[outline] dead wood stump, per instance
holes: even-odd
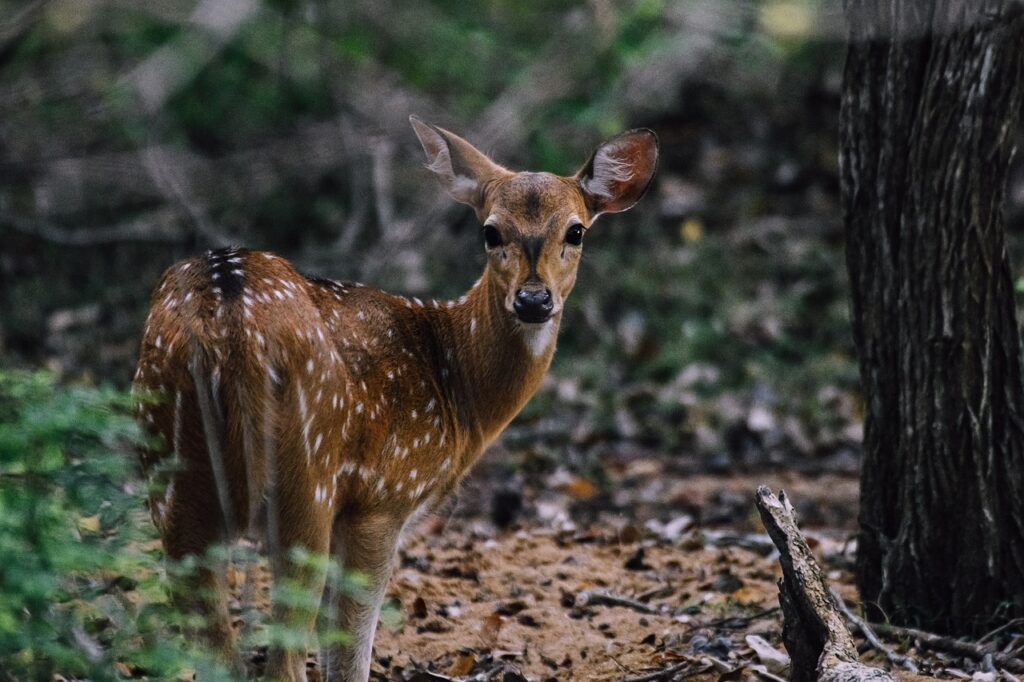
[[[776,497],[767,486],[760,486],[756,494],[756,505],[765,528],[779,551],[783,577],[779,582],[780,602],[784,617],[783,640],[792,660],[791,679],[795,682],[810,682],[817,680],[824,682],[893,682],[893,677],[884,670],[859,663],[856,646],[830,591],[824,575],[796,524],[794,511],[783,491]]]

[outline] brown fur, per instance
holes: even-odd
[[[179,262],[166,271],[152,298],[135,381],[159,399],[140,406],[140,418],[162,444],[141,455],[148,470],[175,453],[181,462],[167,489],[153,495],[151,510],[170,558],[203,553],[209,544],[255,530],[265,531],[276,574],[304,579],[312,589],[323,589],[323,576],[301,573],[284,558],[285,549],[299,544],[315,552],[332,552],[346,568],[367,572],[371,583],[366,597],[336,596],[341,626],[353,633],[353,644],[324,652],[325,679],[366,680],[374,631],[397,540],[410,519],[444,498],[535,391],[551,361],[564,299],[574,285],[581,247],[565,243],[565,233],[574,221],[588,228],[600,210],[624,210],[639,198],[653,174],[657,147],[650,131],[632,131],[612,141],[617,163],[630,167],[635,179],[617,190],[620,206],[585,191],[593,160],[575,177],[508,172],[453,134],[412,119],[433,170],[454,197],[469,204],[502,235],[502,245],[491,249],[483,276],[466,295],[455,301],[409,299],[358,285],[306,279],[281,258],[267,253],[233,249]],[[227,656],[233,643],[217,572],[204,569],[179,591],[179,599],[211,615],[206,635]],[[516,291],[527,286],[549,288],[555,310],[544,324],[522,324],[512,310]],[[267,672],[288,680],[304,679],[304,652],[274,651]],[[311,629],[314,616],[279,607],[275,617]],[[533,239],[533,256],[523,246]]]

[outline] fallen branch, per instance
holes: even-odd
[[[831,594],[846,619],[859,629],[871,646],[883,653],[890,662],[894,665],[902,667],[915,674],[919,673],[919,669],[915,662],[909,657],[896,652],[882,642],[868,623],[863,619],[854,614],[834,588],[830,588]]]
[[[871,628],[881,635],[892,638],[906,638],[913,639],[922,647],[968,657],[974,660],[982,661],[986,656],[991,656],[993,664],[1010,672],[1019,673],[1024,672],[1024,659],[1000,652],[994,651],[987,646],[943,636],[912,628],[885,624],[871,624]]]
[[[1012,628],[1018,628],[1024,626],[1024,618],[1015,618],[994,629],[987,633],[978,640],[978,644],[982,644],[988,640],[1005,631]]]
[[[780,554],[783,577],[779,582],[780,602],[784,616],[783,640],[792,660],[791,679],[795,682],[810,682],[814,680],[825,682],[893,682],[892,676],[886,671],[860,663],[852,636],[846,626],[823,574],[796,523],[794,510],[783,492],[777,498],[767,486],[760,486],[757,491],[755,502],[764,526]]]

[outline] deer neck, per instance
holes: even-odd
[[[449,398],[455,407],[460,429],[472,450],[482,451],[518,413],[538,388],[551,362],[555,348],[561,312],[542,325],[523,325],[504,307],[504,289],[495,281],[488,268],[474,287],[453,306],[443,309],[435,324],[435,331],[443,346],[451,350],[442,374],[450,393]]]

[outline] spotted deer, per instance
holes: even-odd
[[[179,462],[166,487],[150,499],[151,511],[170,559],[203,554],[209,545],[258,529],[264,538],[276,579],[298,579],[319,593],[325,589],[322,572],[290,563],[283,549],[298,546],[334,557],[346,569],[368,576],[365,592],[324,595],[350,643],[325,648],[320,657],[324,680],[367,680],[374,635],[398,540],[417,516],[442,501],[533,394],[552,360],[565,300],[574,285],[586,231],[601,213],[624,211],[641,199],[654,175],[659,146],[652,130],[634,129],[603,143],[575,176],[509,171],[453,133],[410,117],[432,171],[452,198],[475,209],[487,262],[479,281],[458,300],[407,298],[357,284],[303,276],[276,254],[225,248],[179,262],[166,270],[153,295],[134,383],[160,399],[139,405],[141,421],[160,443],[141,455],[147,469],[175,454]],[[214,648],[230,657],[234,639],[219,575],[206,567],[180,587],[178,594],[207,617],[206,637]],[[305,651],[272,650],[267,673],[285,680],[305,680]],[[311,632],[316,615],[276,604],[274,619]]]

